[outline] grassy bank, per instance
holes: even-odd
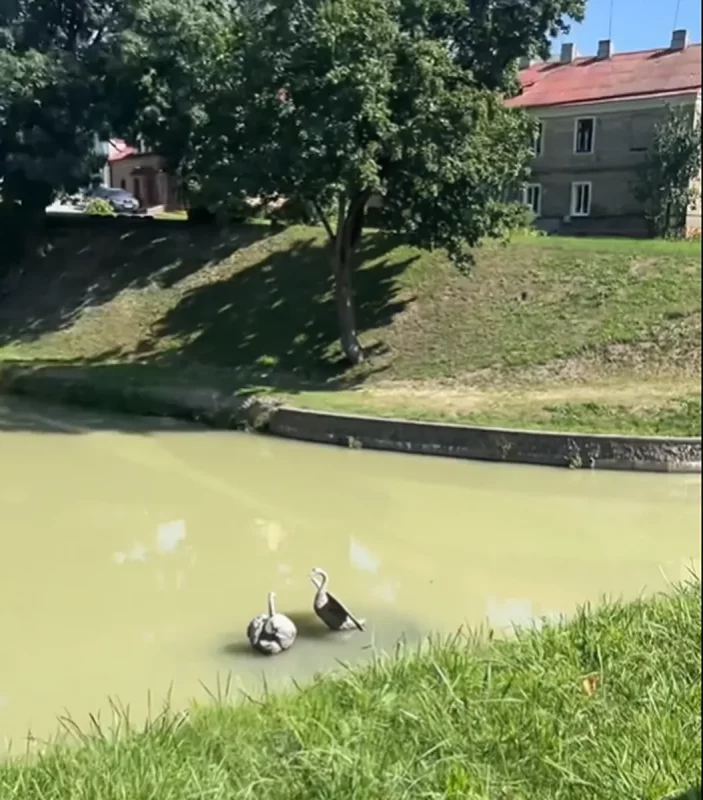
[[[230,387],[236,391],[272,391],[301,406],[422,419],[582,431],[700,435],[701,243],[535,237],[518,237],[509,245],[489,244],[477,250],[473,273],[460,276],[439,253],[426,253],[403,245],[394,237],[370,231],[363,236],[355,279],[360,333],[370,358],[360,367],[346,370],[340,360],[329,266],[321,231],[301,226],[278,232],[265,225],[251,225],[217,233],[168,221],[143,227],[57,232],[48,252],[5,280],[0,300],[0,360],[50,361],[76,365],[89,374],[123,373],[127,365],[134,380],[172,381],[186,371],[200,374],[205,385]]]
[[[696,581],[667,595],[580,612],[570,623],[521,633],[516,640],[478,643],[459,638],[377,660],[373,665],[326,676],[290,695],[269,697],[265,702],[197,709],[186,717],[171,717],[118,738],[94,734],[73,749],[54,749],[34,763],[0,764],[0,797],[28,800],[136,800],[140,798],[233,800],[237,798],[394,800],[402,798],[453,798],[465,800],[581,800],[585,798],[662,800],[701,783],[701,620],[700,584]]]

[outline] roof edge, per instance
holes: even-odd
[[[654,92],[649,92],[631,93],[619,95],[610,95],[598,97],[594,97],[582,100],[564,100],[563,102],[551,103],[529,103],[519,104],[514,107],[529,108],[553,108],[570,107],[621,102],[639,99],[653,99],[671,97],[678,97],[686,95],[696,95],[700,93],[702,89],[701,84],[665,92],[658,91]],[[517,100],[521,97],[519,95],[514,98],[508,98],[508,104],[512,100]]]

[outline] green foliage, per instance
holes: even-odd
[[[695,183],[700,176],[701,158],[700,125],[692,108],[678,107],[670,108],[666,121],[656,128],[653,143],[641,171],[638,184],[634,187],[636,197],[645,204],[646,214],[654,234],[661,237],[681,235],[685,229],[687,211],[700,192]]]
[[[291,0],[277,4],[265,17],[240,20],[225,41],[228,49],[216,63],[218,92],[206,106],[208,121],[198,142],[195,172],[218,186],[211,194],[223,196],[233,185],[252,195],[296,197],[324,208],[342,203],[346,214],[338,218],[339,226],[375,192],[384,196],[383,215],[387,227],[407,233],[415,244],[447,247],[454,253],[488,235],[500,234],[522,220],[522,209],[505,200],[526,175],[531,124],[523,114],[504,109],[500,89],[517,56],[541,45],[541,37],[567,13],[580,14],[579,3],[531,3],[532,25],[508,32],[509,18],[499,8],[490,26],[474,23],[470,8],[450,1],[431,4],[357,0],[317,1],[303,6]],[[536,31],[534,18],[544,27]]]
[[[0,51],[0,180],[4,202],[17,202],[25,215],[40,214],[58,191],[72,193],[88,183],[101,161],[94,153],[95,134],[104,131],[107,99],[102,75],[116,35],[127,22],[127,3],[110,0],[45,0],[41,2],[20,1],[3,5],[0,14],[0,35],[3,45]]]
[[[206,122],[204,103],[217,95],[215,61],[223,58],[229,47],[228,31],[233,22],[233,5],[227,0],[215,0],[205,3],[200,0],[136,0],[133,5],[134,15],[120,40],[119,57],[110,67],[111,93],[116,100],[111,109],[111,125],[124,137],[135,139],[140,135],[146,143],[163,157],[171,174],[183,176],[189,196],[202,195],[200,182],[192,170],[193,136]]]
[[[106,200],[102,198],[93,198],[87,203],[84,214],[94,216],[116,216],[116,214],[110,203]]]
[[[168,169],[182,177],[186,192],[212,207],[246,196],[268,203],[285,197],[287,205],[275,214],[278,221],[321,219],[335,245],[335,273],[344,352],[353,360],[360,358],[351,297],[350,255],[359,239],[366,203],[373,194],[383,195],[384,226],[404,233],[417,245],[445,247],[461,263],[466,247],[522,224],[523,209],[508,200],[525,176],[531,125],[524,113],[504,109],[503,93],[515,91],[515,60],[524,53],[545,51],[550,36],[567,29],[564,17],[581,18],[583,0],[529,0],[516,9],[487,0],[480,15],[469,0],[310,0],[283,0],[271,6],[225,0],[19,0],[0,14],[0,174],[4,199],[41,212],[58,190],[71,193],[87,182],[100,160],[91,153],[95,135],[112,129],[133,140],[138,135],[166,158]]]
[[[293,0],[283,0],[263,12],[234,15],[209,43],[208,78],[197,84],[211,94],[202,101],[202,126],[191,129],[193,185],[201,194],[223,202],[232,191],[266,199],[282,197],[315,209],[334,245],[335,287],[344,354],[354,362],[363,357],[356,337],[349,259],[359,239],[366,204],[373,195],[383,196],[383,227],[404,233],[415,245],[446,248],[458,264],[467,264],[467,247],[525,224],[524,208],[510,200],[526,177],[533,123],[524,113],[504,108],[504,92],[515,90],[515,59],[524,53],[545,48],[547,34],[565,28],[564,14],[578,18],[584,7],[578,0],[532,0],[516,16],[496,4],[478,19],[472,4],[446,0],[404,2],[380,0],[316,0],[303,4]]]

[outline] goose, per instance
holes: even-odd
[[[318,617],[331,629],[337,631],[350,630],[354,628],[364,632],[365,620],[355,618],[347,608],[336,598],[327,592],[328,576],[326,572],[319,568],[314,568],[311,572],[309,577],[316,589],[313,605],[314,610]]]
[[[247,628],[247,636],[253,648],[259,652],[269,655],[275,655],[291,648],[297,638],[297,629],[293,621],[286,616],[275,611],[274,601],[276,596],[274,592],[268,592],[268,613],[258,615],[251,620]]]

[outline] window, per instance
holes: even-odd
[[[542,155],[543,150],[544,136],[544,123],[541,121],[539,121],[536,128],[534,136],[532,148],[535,157]]]
[[[127,186],[126,185],[126,181],[125,179],[121,179],[120,182],[120,188],[124,190],[126,190]]]
[[[586,118],[579,118],[575,120],[574,139],[574,153],[592,153],[594,150],[595,128],[595,118],[590,117]]]
[[[629,129],[629,151],[642,152],[646,151],[653,136],[653,132],[654,126],[649,115],[643,113],[634,115],[630,118]]]
[[[591,182],[576,182],[571,184],[571,216],[579,217],[590,216],[591,204],[592,186]]]
[[[542,188],[540,184],[528,184],[523,191],[523,203],[529,207],[538,218],[541,214],[541,204]]]

